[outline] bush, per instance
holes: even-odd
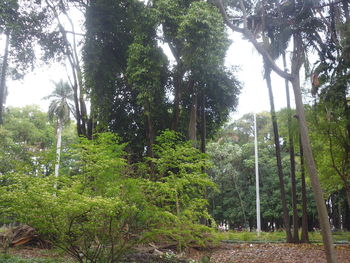
[[[71,152],[71,168],[69,174],[61,174],[59,178],[24,175],[11,175],[11,184],[0,187],[0,209],[20,222],[32,226],[45,238],[68,253],[79,262],[115,262],[121,259],[125,253],[137,244],[152,240],[168,240],[175,241],[179,247],[194,244],[203,246],[212,241],[209,228],[197,225],[200,219],[209,217],[206,211],[206,202],[203,198],[206,188],[213,185],[203,172],[208,160],[189,144],[184,142],[174,144],[163,135],[160,139],[166,142],[159,143],[157,158],[153,160],[157,171],[156,179],[145,178],[134,178],[128,175],[127,163],[125,159],[124,145],[119,143],[118,137],[110,133],[99,134],[93,141],[83,139]]]

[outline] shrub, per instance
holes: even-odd
[[[203,246],[212,241],[209,228],[197,224],[201,218],[209,218],[206,208],[206,202],[203,196],[208,186],[212,188],[213,184],[202,171],[208,164],[206,157],[186,142],[175,142],[166,138],[172,134],[168,132],[160,138],[156,158],[151,160],[155,165],[157,173],[154,178],[135,178],[128,175],[124,149],[125,145],[119,143],[118,137],[110,133],[99,134],[93,141],[83,139],[71,152],[71,168],[69,174],[62,174],[57,178],[52,176],[44,177],[19,174],[11,176],[11,183],[0,187],[0,208],[6,209],[6,213],[20,222],[34,227],[40,234],[65,251],[80,262],[116,262],[135,245],[150,240],[169,240],[177,242],[179,247],[194,244]]]

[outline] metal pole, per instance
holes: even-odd
[[[254,113],[254,126],[255,144],[255,164],[256,182],[256,205],[257,223],[257,232],[258,236],[260,235],[261,231],[261,225],[260,206],[260,202],[259,183],[259,178],[258,159],[258,151],[257,132],[256,117],[256,113]]]

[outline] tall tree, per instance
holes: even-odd
[[[75,23],[69,12],[70,12],[71,2],[75,1],[51,0],[44,0],[47,7],[47,12],[51,19],[51,23],[57,25],[57,30],[45,35],[42,33],[42,45],[44,45],[48,50],[50,45],[47,40],[49,36],[56,35],[56,39],[59,43],[58,48],[54,49],[48,56],[53,56],[57,54],[67,59],[71,72],[68,76],[73,78],[70,82],[74,100],[75,110],[74,116],[77,123],[77,132],[79,136],[84,136],[90,138],[92,137],[92,121],[88,116],[86,104],[87,97],[86,96],[86,89],[84,82],[81,61],[78,51],[78,42]],[[79,9],[80,7],[84,13],[86,8],[85,5],[79,4]],[[71,37],[68,37],[70,33]]]
[[[277,165],[277,172],[279,179],[280,191],[283,210],[283,217],[285,230],[286,232],[287,242],[292,242],[293,238],[291,232],[289,217],[289,215],[286,198],[285,189],[284,175],[283,171],[281,153],[280,139],[279,134],[276,114],[275,110],[273,93],[271,81],[271,70],[269,66],[268,67],[268,62],[265,61],[265,77],[269,95],[270,105],[271,110],[270,110],[273,129],[275,149],[275,153]]]
[[[37,42],[39,29],[45,22],[42,9],[38,3],[30,3],[24,7],[22,3],[17,0],[5,0],[0,3],[0,34],[5,36],[5,43],[4,54],[2,58],[2,64],[0,72],[0,124],[2,124],[4,107],[6,95],[6,78],[9,74],[15,79],[23,77],[23,75],[34,67],[35,57],[34,47]],[[44,21],[39,20],[41,17]]]
[[[10,36],[7,34],[5,34],[6,39],[5,42],[5,48],[4,55],[2,61],[1,71],[0,80],[0,125],[3,124],[3,112],[4,106],[6,99],[6,78],[8,63],[9,43],[10,42],[9,39]]]
[[[64,126],[70,119],[70,113],[74,111],[74,107],[71,103],[74,97],[71,88],[69,84],[62,81],[55,83],[55,87],[54,91],[50,95],[45,98],[51,100],[49,108],[48,115],[51,120],[56,120],[57,122],[56,134],[57,134],[56,152],[55,175],[57,178],[59,175],[60,160],[61,154],[62,134],[62,130]]]
[[[328,219],[328,214],[318,176],[312,151],[306,122],[305,113],[300,86],[299,72],[301,67],[303,55],[302,41],[300,32],[293,34],[293,54],[291,70],[288,74],[275,63],[270,55],[268,50],[262,45],[258,43],[256,36],[248,27],[248,12],[244,1],[240,0],[238,6],[231,6],[242,14],[241,22],[244,27],[234,24],[227,14],[226,9],[221,0],[216,0],[215,2],[218,6],[225,20],[225,22],[233,31],[241,33],[250,41],[265,60],[269,62],[272,69],[274,71],[280,76],[291,81],[293,88],[297,111],[301,136],[304,149],[305,157],[312,185],[321,225],[323,239],[325,247],[327,259],[328,262],[337,262],[330,226]],[[292,14],[288,14],[287,20],[291,20],[291,22],[301,21],[302,17],[310,18],[310,10],[306,9],[303,0],[297,6],[292,4],[292,10],[296,11]],[[299,16],[302,11],[303,17]],[[292,19],[290,19],[290,15],[292,15]]]
[[[349,156],[350,148],[350,107],[348,95],[349,93],[349,78],[348,74],[350,66],[349,51],[350,38],[349,7],[347,1],[323,1],[327,9],[318,9],[317,11],[323,22],[326,28],[324,36],[315,45],[319,58],[312,75],[312,93],[316,100],[318,107],[319,117],[320,123],[327,124],[327,128],[323,129],[327,133],[331,163],[331,166],[343,183],[347,195],[349,207],[350,207],[350,160]]]

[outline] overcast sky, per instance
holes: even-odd
[[[270,111],[268,93],[263,77],[262,58],[248,41],[242,40],[239,34],[231,35],[233,42],[227,54],[227,65],[236,65],[240,67],[240,71],[237,74],[238,79],[243,83],[243,88],[239,97],[239,104],[236,113],[232,114],[233,118],[237,118],[248,112]],[[8,94],[6,106],[14,106],[18,107],[26,105],[39,104],[42,110],[47,111],[49,102],[41,99],[52,92],[54,86],[52,81],[58,81],[61,79],[67,79],[66,69],[61,65],[55,64],[45,66],[38,68],[33,72],[26,75],[24,79],[19,81],[13,81],[9,78],[7,82],[8,88]],[[275,98],[276,110],[285,107],[286,103],[285,95],[284,80],[277,76],[273,73],[272,78]],[[2,40],[1,47],[4,44]]]

